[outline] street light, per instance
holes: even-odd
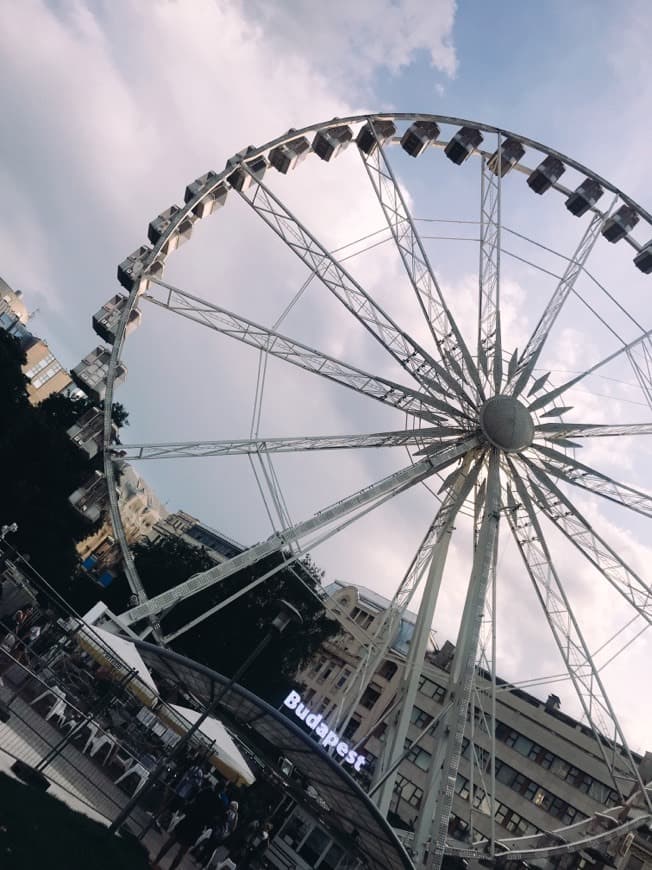
[[[16,533],[18,529],[18,526],[16,522],[14,522],[8,525],[3,525],[0,529],[0,540],[4,541],[7,533]]]
[[[301,624],[303,620],[299,611],[291,604],[283,599],[277,599],[276,604],[278,611],[271,623],[267,633],[252,652],[237,670],[178,743],[174,747],[170,754],[162,759],[152,773],[142,788],[137,790],[110,826],[109,829],[113,834],[119,830],[140,800],[144,797],[161,778],[169,763],[184,750],[209,716],[215,712],[222,698],[244,674],[269,644],[272,638],[283,633],[291,623]]]

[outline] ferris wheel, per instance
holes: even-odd
[[[652,495],[611,472],[623,444],[631,457],[644,456],[652,430],[652,326],[640,281],[652,272],[651,215],[621,190],[574,160],[528,138],[484,124],[431,114],[389,114],[340,118],[294,131],[235,155],[221,172],[209,172],[187,186],[183,204],[170,207],[149,224],[149,241],[120,264],[117,277],[129,294],[113,297],[110,310],[112,351],[106,383],[104,464],[113,521],[136,604],[120,618],[131,627],[149,619],[159,640],[169,642],[225,605],[225,601],[166,638],[158,620],[175,605],[274,554],[283,554],[285,568],[362,517],[410,491],[427,486],[438,499],[424,520],[427,532],[406,570],[381,626],[366,641],[367,657],[352,680],[338,720],[345,721],[388,648],[400,615],[421,597],[395,718],[389,725],[374,796],[383,812],[388,810],[398,761],[402,758],[430,632],[445,602],[440,595],[452,543],[465,534],[471,564],[447,690],[415,834],[416,850],[431,844],[427,867],[437,867],[443,854],[544,857],[629,830],[617,813],[598,831],[590,818],[557,836],[502,837],[495,831],[461,846],[446,839],[469,704],[481,707],[480,727],[489,734],[496,690],[496,598],[501,578],[500,549],[507,540],[520,560],[521,578],[540,605],[538,620],[546,624],[623,806],[635,791],[650,814],[652,804],[582,627],[583,615],[574,608],[565,569],[554,550],[570,546],[645,628],[652,622],[652,588],[595,523],[587,503],[602,505],[624,525],[632,518],[642,541],[652,513]],[[271,536],[175,588],[148,599],[127,546],[116,491],[110,408],[126,336],[146,302],[261,354],[250,437],[120,445],[119,456],[130,461],[247,455],[256,459],[270,509],[278,519]],[[277,237],[289,261],[302,265],[304,280],[273,327],[163,279],[167,257],[192,235],[195,225],[233,201]],[[396,422],[391,428],[346,434],[261,436],[261,397],[268,361],[279,362],[346,389],[367,408],[371,398]],[[389,447],[408,460],[371,483],[294,523],[273,463],[281,454],[385,450]],[[326,243],[298,217],[299,188],[285,177],[307,158],[320,167],[320,181],[337,191],[336,164],[346,161],[344,212],[353,168],[366,180],[381,224],[354,242]],[[308,285],[328,297],[336,324],[352,323],[376,351],[359,364],[284,331],[284,315],[296,304],[304,304]],[[356,268],[355,256],[384,244],[402,270],[380,273]],[[495,744],[473,755],[488,796],[494,801]],[[456,245],[475,284],[450,286]],[[527,285],[522,301],[534,319],[519,318],[513,298]],[[415,216],[435,199],[442,210],[423,218]],[[534,238],[543,223],[548,228],[545,240]],[[254,581],[243,593],[274,574],[270,571]],[[608,277],[596,276],[594,261]],[[595,383],[604,389],[596,403]]]

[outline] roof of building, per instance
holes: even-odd
[[[0,276],[0,299],[6,299],[8,303],[19,319],[21,323],[26,324],[29,318],[29,314],[27,308],[22,300],[22,293],[19,291],[14,291],[8,283]]]

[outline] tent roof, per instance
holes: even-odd
[[[158,689],[146,665],[133,642],[98,627],[83,623],[83,631],[87,642],[95,642],[95,646],[101,649],[103,645],[115,654],[128,668],[136,671],[138,677],[155,695],[159,694]]]
[[[255,780],[254,775],[231,737],[222,723],[213,717],[208,717],[202,724],[199,729],[210,740],[215,742],[214,752],[217,756],[222,758],[229,767],[233,768],[247,785],[251,785]],[[183,718],[192,724],[196,722],[200,715],[197,711],[179,705],[171,704],[169,706]]]

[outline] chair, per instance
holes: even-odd
[[[149,777],[150,773],[140,762],[134,761],[132,765],[126,769],[122,775],[115,780],[115,784],[117,785],[132,775],[138,777],[138,785],[134,792],[141,789]]]
[[[96,723],[92,721],[86,722],[86,726],[89,730],[89,735],[85,744],[82,750],[83,754],[86,754],[89,749],[92,745],[95,740],[100,726]]]
[[[45,717],[45,721],[49,721],[51,719],[57,719],[60,728],[65,724],[67,704],[63,699],[59,699],[54,703]]]
[[[60,727],[65,720],[65,712],[67,708],[66,699],[66,693],[57,686],[53,686],[52,688],[48,688],[30,702],[30,706],[34,706],[42,700],[50,696],[55,700],[45,717],[46,721],[56,717],[59,722]]]
[[[104,760],[103,765],[107,764],[113,752],[117,745],[117,738],[109,733],[107,732],[92,739],[92,743],[90,751],[90,757],[95,757],[102,748],[106,746],[108,749]]]

